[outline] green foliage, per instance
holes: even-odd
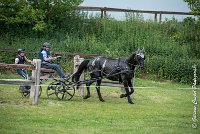
[[[173,80],[178,82],[187,83],[192,83],[193,79],[193,72],[192,67],[195,63],[197,66],[197,70],[198,70],[200,69],[200,61],[195,61],[183,59],[177,58],[179,59],[175,59],[172,57],[168,57],[154,56],[154,57],[147,59],[146,64],[146,71],[149,73],[156,74],[158,80],[159,79],[168,79]],[[197,72],[197,76],[199,76],[200,74],[200,72],[198,71]]]
[[[200,21],[190,18],[185,19],[183,22],[179,22],[174,19],[165,21],[161,23],[158,23],[150,21],[143,21],[140,16],[137,20],[133,16],[125,21],[118,21],[111,18],[102,19],[98,16],[89,16],[85,13],[76,14],[75,12],[71,14],[67,14],[65,19],[60,24],[56,26],[56,23],[52,23],[52,26],[48,25],[46,30],[42,31],[45,25],[41,24],[37,26],[40,32],[35,32],[29,27],[16,27],[6,31],[5,29],[1,37],[0,44],[0,48],[8,48],[12,49],[23,48],[30,51],[39,51],[43,43],[47,41],[51,43],[53,51],[62,51],[78,53],[93,53],[115,58],[128,56],[138,48],[145,48],[146,61],[145,62],[146,69],[145,71],[146,75],[150,75],[156,79],[167,79],[185,83],[191,83],[193,75],[192,74],[192,65],[196,63],[199,70],[200,48]],[[67,72],[71,72],[72,68],[69,61],[72,61],[71,57],[64,57],[68,60],[61,60],[61,65]],[[5,62],[10,63],[11,59],[3,57],[2,55],[0,60]],[[31,58],[37,57],[37,55],[30,55],[26,55]],[[139,74],[138,77],[144,77],[144,74]],[[6,56],[8,57],[13,56],[13,54]],[[6,54],[4,52],[0,55]]]
[[[189,6],[193,13],[197,15],[198,17],[200,14],[200,1],[198,0],[183,0],[188,3]]]
[[[8,26],[12,26],[12,25],[16,26],[23,25],[28,25],[32,27],[34,31],[43,31],[48,28],[50,28],[47,26],[52,24],[52,22],[57,22],[57,23],[61,22],[65,18],[65,14],[70,13],[83,1],[81,0],[31,0],[1,0],[0,3],[0,13],[1,11],[0,19],[0,23],[6,24]]]

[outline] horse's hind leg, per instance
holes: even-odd
[[[103,99],[101,94],[100,91],[101,80],[97,80],[96,87],[96,88],[98,95],[100,101],[104,102],[104,99]]]
[[[93,83],[90,81],[86,83],[87,91],[87,95],[82,99],[86,99],[90,98],[91,94],[90,96],[90,85]]]
[[[126,92],[126,94],[121,94],[120,97],[121,98],[127,97],[128,93],[129,95],[128,86],[128,81],[124,81],[123,84],[124,84],[124,88]]]

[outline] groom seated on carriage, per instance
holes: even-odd
[[[46,42],[43,44],[43,48],[40,50],[39,54],[39,58],[40,58],[42,62],[41,67],[43,68],[56,70],[58,74],[60,77],[61,78],[66,78],[64,74],[59,66],[60,65],[54,64],[52,64],[52,61],[56,60],[60,57],[54,57],[50,56],[50,50],[49,52],[50,48],[50,43]]]

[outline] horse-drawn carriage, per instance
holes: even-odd
[[[104,78],[114,81],[119,81],[119,83],[123,84],[126,93],[120,95],[120,98],[127,97],[129,103],[133,103],[131,98],[130,95],[134,92],[134,88],[132,82],[136,65],[139,65],[143,70],[144,66],[144,50],[137,50],[136,52],[125,58],[112,59],[100,56],[94,58],[90,60],[84,60],[80,65],[75,73],[69,76],[65,79],[53,79],[53,82],[50,83],[47,88],[46,92],[47,98],[51,98],[56,96],[57,99],[65,100],[64,99],[68,100],[72,99],[75,93],[75,89],[78,89],[80,85],[85,84],[86,84],[87,90],[87,95],[83,98],[86,99],[90,97],[90,85],[95,82],[96,82],[96,88],[99,98],[100,101],[104,101],[101,95],[100,91],[100,87],[101,83]],[[88,70],[90,73],[90,79],[81,81],[79,79],[84,70]],[[30,95],[30,88],[28,93],[22,93],[22,96],[28,96],[29,93]],[[42,72],[47,75],[50,77],[49,72]],[[46,79],[41,77],[41,83]],[[42,89],[40,86],[40,93],[39,93],[41,96]]]
[[[50,97],[54,96],[58,99],[62,99],[62,100],[66,99],[69,100],[73,97],[75,93],[75,89],[74,85],[69,82],[71,76],[65,79],[58,79],[54,78],[54,70],[50,69],[41,68],[40,85],[41,83],[39,90],[39,97],[41,96],[42,92],[42,87],[41,85],[47,81],[48,81],[49,78],[54,81],[48,85],[46,92],[47,98],[52,98]],[[23,98],[24,97],[29,97],[30,95],[31,86],[27,85],[21,85],[19,88],[20,92]]]

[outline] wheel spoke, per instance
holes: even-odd
[[[47,95],[50,96],[56,93],[53,92]]]
[[[30,93],[22,93],[22,97],[27,97],[29,94]]]
[[[60,93],[60,94],[65,95],[65,93],[61,92]]]
[[[73,95],[70,93],[68,92],[66,93],[72,97]]]
[[[63,101],[64,97],[65,94],[62,95],[62,99]]]
[[[55,92],[58,94],[59,93],[61,93],[59,94],[66,93],[61,90],[60,90]]]

